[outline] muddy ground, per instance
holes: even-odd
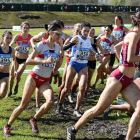
[[[123,140],[125,139],[128,128],[128,123],[125,123],[122,117],[122,121],[118,120],[116,116],[109,116],[107,120],[105,120],[103,119],[103,115],[100,115],[92,120],[79,130],[79,131],[76,136],[76,139],[79,140],[114,140],[112,139],[119,140]],[[73,115],[73,111],[75,107],[75,103],[72,104],[68,102],[68,100],[66,97],[65,106],[66,110],[61,114],[58,114],[60,115],[54,113],[56,108],[56,104],[54,105],[48,113],[47,118],[47,120],[41,119],[40,122],[44,126],[46,122],[47,126],[49,121],[49,125],[54,126],[54,129],[60,131],[59,135],[56,139],[62,140],[66,140],[66,128],[76,123],[78,119],[74,116]],[[83,112],[92,107],[96,104],[100,95],[102,91],[103,90],[94,90],[88,92],[88,98],[84,100],[81,107],[81,111]],[[135,136],[135,140],[140,140],[140,129]],[[75,94],[74,96],[74,100],[76,103],[76,95],[78,94]],[[29,106],[28,109],[32,108],[34,106]],[[54,130],[53,130],[50,133],[53,133]],[[61,130],[65,132],[61,133]],[[55,100],[57,97],[58,96],[55,96]],[[56,128],[59,127],[59,129]]]

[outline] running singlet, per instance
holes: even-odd
[[[109,39],[106,39],[104,34],[102,37],[101,35],[101,39],[100,43],[104,51],[109,51],[110,53],[111,49],[112,41],[113,36],[111,35]]]
[[[44,38],[42,38],[42,41],[45,41],[48,37],[48,33],[46,31]]]
[[[2,65],[6,66],[10,65],[11,61],[12,61],[12,57],[11,52],[12,54],[12,49],[9,45],[9,52],[8,53],[4,53],[2,50],[1,45],[0,48],[0,65]]]
[[[121,27],[117,27],[113,29],[113,35],[116,39],[117,40],[120,42],[121,41],[120,38],[123,38],[123,27],[125,26],[119,26]]]
[[[45,64],[35,65],[33,69],[33,72],[42,77],[46,78],[50,77],[51,73],[53,69],[57,59],[60,51],[61,49],[61,47],[57,44],[55,42],[55,48],[53,49],[49,48],[49,46],[44,42],[39,42],[35,47],[35,48],[38,52],[38,54],[35,58],[35,60],[45,60],[49,57],[52,56],[52,57],[54,61],[54,62],[49,64]]]
[[[128,44],[125,44],[124,41],[123,42],[120,54],[120,65],[119,63],[120,66],[131,67],[137,67],[136,63],[131,63],[127,62],[127,56],[128,48]],[[140,51],[140,39],[137,44],[137,46],[135,54],[136,55],[140,54],[139,49]],[[135,31],[130,31],[127,33],[133,32]]]
[[[30,42],[31,36],[32,35],[28,34],[28,38],[24,39],[24,37],[23,39],[21,34],[20,32],[17,42],[17,47],[19,47],[19,50],[17,50],[18,53],[27,54],[28,54],[30,46]]]
[[[78,39],[78,41],[79,43],[75,46],[72,47],[71,53],[72,57],[71,55],[71,60],[75,61],[79,63],[88,63],[88,59],[89,57],[90,51],[92,48],[90,39],[88,36],[86,40],[83,40],[80,35],[77,35]]]

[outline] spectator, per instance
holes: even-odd
[[[80,12],[80,8],[78,6],[77,8],[77,12]]]
[[[136,11],[137,12],[139,12],[139,8],[137,6]]]
[[[64,9],[62,5],[61,7],[61,11],[64,11]]]
[[[2,5],[2,11],[4,11],[5,7],[6,6]]]
[[[46,5],[43,6],[45,12],[47,9]]]
[[[14,11],[15,9],[13,4],[11,7],[11,11]]]
[[[91,6],[91,12],[93,12],[93,6]]]
[[[95,12],[97,12],[97,10],[98,10],[96,6],[95,7]]]
[[[119,5],[119,10],[117,11],[121,12],[120,6]]]
[[[102,7],[100,7],[100,12],[102,12]]]
[[[21,11],[23,11],[23,6],[21,4]]]
[[[69,6],[65,6],[65,11],[67,11],[68,7]]]
[[[89,12],[89,7],[87,7],[87,12]]]
[[[113,11],[113,7],[111,5],[110,9],[112,13]]]
[[[85,6],[85,13],[87,10],[87,6]]]

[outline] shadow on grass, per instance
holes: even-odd
[[[63,140],[67,140],[63,138],[61,138],[53,137],[55,138],[51,137],[41,136],[38,135],[40,134],[34,134],[34,137],[33,135],[25,134],[27,135],[21,134],[16,134],[12,133],[11,135],[13,136],[11,137],[16,136],[21,136],[25,137],[29,136],[33,139],[36,138],[45,139],[43,140],[50,139]]]

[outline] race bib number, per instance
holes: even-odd
[[[12,59],[12,55],[10,54],[0,54],[0,65],[10,65]]]
[[[79,55],[77,55],[77,59],[80,60],[88,60],[89,55],[90,53],[90,49],[88,48],[79,48]]]
[[[58,54],[54,53],[47,53],[43,54],[45,55],[44,59],[47,60],[51,55],[53,59],[53,63],[49,64],[42,64],[42,66],[52,68],[54,68],[56,62],[58,57]]]
[[[109,44],[105,42],[101,42],[101,45],[104,51],[110,51],[111,49],[110,50],[110,45]]]
[[[29,50],[29,46],[31,45],[27,44],[23,44],[22,42],[18,42],[19,51],[18,49],[19,53],[21,53],[28,54]]]
[[[122,31],[113,31],[113,35],[118,41],[120,39],[122,35]]]

